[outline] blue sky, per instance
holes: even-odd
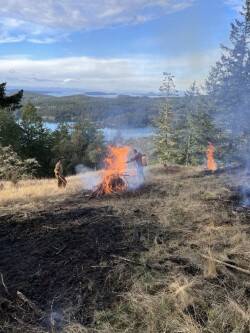
[[[177,89],[184,90],[195,80],[201,84],[208,72],[211,65],[218,59],[220,43],[228,43],[230,24],[238,15],[239,10],[244,1],[238,0],[80,0],[44,0],[40,3],[30,0],[0,0],[0,81],[7,81],[10,86],[34,90],[55,88],[87,91],[94,90],[122,92],[142,92],[157,91],[160,84],[162,72],[167,71],[175,74]]]

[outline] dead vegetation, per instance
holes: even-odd
[[[248,333],[250,329],[250,277],[248,273],[250,264],[249,212],[237,210],[228,186],[230,180],[227,174],[202,174],[199,169],[154,167],[151,171],[151,178],[143,188],[134,192],[128,192],[118,197],[109,196],[90,201],[82,192],[65,192],[60,200],[43,206],[41,198],[39,209],[32,213],[31,205],[15,203],[19,208],[19,214],[5,213],[0,223],[1,254],[0,269],[1,273],[0,332],[7,332],[120,333],[164,333]]]
[[[11,205],[12,208],[19,207],[25,208],[23,207],[27,205],[31,205],[30,207],[25,207],[28,209],[32,209],[32,204],[34,206],[40,203],[42,207],[48,202],[55,201],[66,198],[73,194],[77,193],[82,187],[81,179],[78,175],[73,177],[68,177],[69,185],[64,189],[58,188],[56,184],[57,184],[55,179],[43,179],[39,180],[35,179],[19,181],[16,185],[8,181],[1,182],[2,188],[0,191],[0,206],[4,211],[5,207],[9,212]]]

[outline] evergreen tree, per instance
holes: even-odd
[[[220,134],[213,121],[211,115],[211,107],[207,98],[201,94],[195,82],[193,83],[189,90],[185,93],[185,97],[175,104],[174,113],[172,107],[170,98],[168,96],[174,96],[168,91],[171,89],[175,92],[172,75],[169,77],[165,78],[163,86],[165,89],[167,96],[158,120],[157,122],[158,130],[158,134],[156,138],[156,146],[158,155],[163,163],[172,162],[172,163],[190,165],[198,165],[204,162],[206,149],[209,141],[216,143]]]
[[[71,160],[74,148],[71,141],[71,134],[72,130],[70,125],[66,123],[61,123],[57,128],[52,134],[53,140],[53,146],[52,150],[53,154],[53,163],[56,163],[58,159],[62,159],[64,168],[66,174],[70,173],[74,173],[74,167]]]
[[[52,151],[52,145],[53,141],[50,133],[44,126],[41,117],[37,113],[36,107],[30,103],[29,103],[23,107],[21,115],[21,120],[20,125],[22,130],[21,145],[21,156],[24,158],[35,158],[38,162],[41,167],[38,173],[42,176],[46,176],[51,174],[52,165],[51,164],[53,158]]]
[[[174,80],[174,76],[169,73],[163,72],[163,79],[162,84],[160,87],[160,91],[165,95],[164,101],[161,106],[161,109],[159,117],[156,121],[156,124],[158,131],[155,141],[156,151],[160,161],[165,164],[173,159],[173,155],[175,154],[176,147],[176,143],[174,139],[174,130],[173,123],[174,119],[173,114],[173,110],[171,101],[171,97],[176,96],[176,92]]]
[[[0,108],[6,108],[12,111],[20,107],[21,100],[23,96],[23,90],[21,90],[15,94],[14,94],[10,96],[6,96],[6,83],[1,83],[0,86]]]
[[[102,132],[97,130],[93,123],[86,120],[76,124],[73,129],[71,136],[71,140],[73,147],[73,151],[72,162],[74,166],[81,163],[87,166],[92,167],[96,167],[100,161],[103,155],[104,151],[104,145],[103,136]]]
[[[8,111],[13,111],[20,107],[20,103],[22,98],[23,92],[22,90],[17,93],[10,96],[6,96],[6,83],[1,83],[0,86],[0,145],[5,146],[11,145],[16,151],[19,151],[20,141],[20,137],[22,133],[20,127],[16,122],[13,112]]]
[[[221,58],[212,69],[208,78],[206,86],[207,87],[207,91],[211,99],[215,104],[216,113],[214,115],[221,127],[230,131],[231,135],[235,137],[240,136],[250,136],[250,129],[249,125],[250,113],[250,52],[249,48],[250,38],[249,7],[249,2],[247,7],[244,10],[242,20],[236,20],[231,26],[231,32],[230,37],[231,45],[230,47],[222,46],[222,54]]]
[[[54,133],[52,133],[53,137],[53,147],[54,161],[60,158],[63,159],[64,168],[65,172],[70,174],[75,173],[75,169],[77,165],[83,165],[89,167],[97,167],[102,159],[104,152],[104,145],[103,136],[102,132],[97,130],[93,123],[86,120],[80,123],[76,123],[74,126],[70,126],[67,124],[60,124]]]
[[[178,112],[176,128],[176,140],[178,143],[179,151],[176,162],[187,165],[197,165],[203,162],[208,143],[208,141],[212,141],[216,144],[219,134],[219,132],[216,127],[210,114],[211,112],[209,103],[205,96],[202,96],[195,82],[194,82],[185,94],[185,98],[183,100],[183,106]]]
[[[6,110],[7,109],[1,109],[0,107],[0,143],[2,146],[6,146],[11,145],[15,151],[20,152],[20,142],[22,134],[22,131],[19,125],[15,120],[14,115]]]

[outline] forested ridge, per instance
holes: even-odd
[[[134,96],[120,95],[115,98],[95,97],[91,97],[84,95],[75,95],[71,96],[57,97],[29,92],[24,92],[23,104],[30,102],[37,107],[38,113],[45,121],[53,121],[57,122],[70,121],[78,121],[86,118],[96,123],[101,126],[108,127],[144,127],[152,125],[154,119],[159,113],[160,106],[162,102],[162,98],[155,98]],[[179,98],[174,98],[172,102],[177,103]]]

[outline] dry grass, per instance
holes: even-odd
[[[87,333],[88,331],[85,327],[80,324],[68,324],[70,325],[66,325],[63,329],[61,333]]]
[[[186,277],[182,278],[184,279],[178,279],[172,283],[169,286],[174,298],[179,306],[183,309],[184,309],[193,304],[194,300],[192,294],[191,295],[191,290],[195,283],[194,281],[188,281]]]
[[[30,208],[38,202],[43,203],[57,201],[66,197],[68,197],[78,192],[82,189],[83,185],[79,176],[72,176],[67,178],[68,184],[66,189],[58,188],[56,179],[26,180],[20,181],[17,186],[10,182],[3,182],[4,188],[0,192],[0,207],[10,207],[16,205],[28,205]]]
[[[212,253],[210,249],[208,251],[208,255],[205,261],[204,266],[204,276],[205,278],[209,278],[213,279],[217,277],[217,274],[216,263],[214,259],[215,258]]]
[[[140,273],[140,278],[135,278],[132,290],[124,296],[123,301],[110,311],[96,314],[97,332],[106,333],[110,332],[117,333],[127,332],[132,333],[156,333],[160,332],[171,333],[250,333],[250,306],[248,293],[250,289],[249,276],[228,268],[224,265],[215,262],[214,258],[219,258],[224,261],[233,260],[233,264],[246,269],[250,266],[250,254],[249,225],[244,223],[245,217],[233,211],[228,202],[229,191],[227,186],[228,180],[226,175],[219,176],[214,175],[197,177],[201,169],[180,168],[178,172],[166,171],[161,168],[155,167],[152,171],[150,182],[157,185],[157,191],[152,191],[137,198],[130,198],[116,202],[109,201],[123,214],[135,207],[146,214],[155,214],[162,225],[162,233],[167,235],[165,240],[161,235],[155,238],[154,245],[144,254],[143,261],[164,268],[162,272]],[[181,260],[171,261],[172,254]]]

